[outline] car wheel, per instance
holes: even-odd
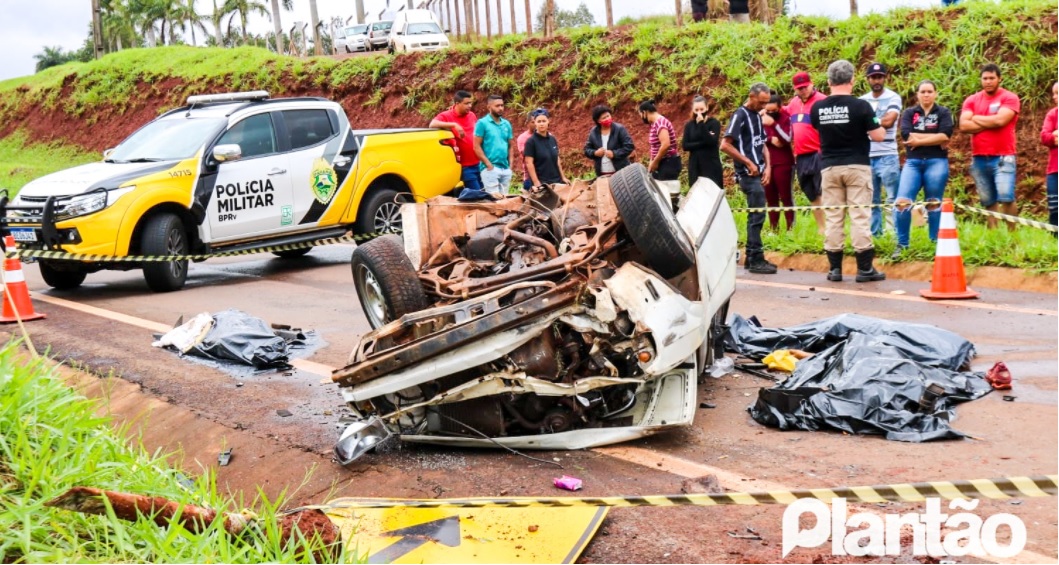
[[[388,49],[389,54],[394,55],[396,52],[395,46],[393,44],[389,44]]]
[[[86,272],[71,264],[64,265],[59,262],[42,260],[38,262],[41,276],[46,284],[58,290],[69,290],[81,286],[87,276]]]
[[[348,45],[343,46],[344,49],[346,54],[350,54],[352,53]]]
[[[305,248],[294,249],[288,250],[278,251],[274,251],[273,254],[280,258],[289,259],[298,258],[303,256],[309,253],[313,248],[311,247],[307,247]]]
[[[637,163],[623,168],[610,178],[610,188],[626,229],[636,246],[642,251],[650,266],[665,278],[671,278],[690,268],[694,263],[695,254],[690,242],[680,227],[671,206],[670,199],[654,181],[644,166]]]
[[[187,253],[189,247],[186,231],[182,222],[176,215],[166,213],[151,217],[145,226],[141,239],[141,248],[144,255],[152,256],[169,255],[182,255]],[[143,266],[143,274],[149,288],[156,292],[167,292],[181,289],[186,281],[188,270],[188,260],[165,262],[146,262]]]
[[[363,310],[372,328],[378,328],[406,314],[425,309],[429,303],[419,281],[416,271],[405,253],[402,240],[399,236],[390,234],[357,246],[351,258],[351,265],[355,288]]]
[[[395,200],[399,193],[395,190],[387,188],[372,190],[361,203],[354,226],[354,230],[357,234],[366,235],[389,233],[399,233],[403,227],[400,212],[401,204]]]

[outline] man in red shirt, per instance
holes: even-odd
[[[1020,105],[1019,96],[1000,87],[1001,72],[998,66],[991,63],[983,66],[980,72],[981,91],[967,98],[963,105],[959,123],[960,132],[972,134],[972,159],[971,173],[975,181],[981,205],[987,209],[1014,216],[1018,214],[1015,199],[1016,163],[1016,127]],[[987,216],[987,222],[990,227],[996,227],[997,219]],[[1009,230],[1015,230],[1015,223],[1008,222]]]
[[[454,96],[454,105],[448,110],[441,112],[430,122],[429,127],[450,130],[454,134],[462,170],[461,179],[466,190],[476,190],[481,191],[483,186],[480,174],[480,161],[474,150],[474,132],[477,119],[475,114],[471,110],[474,104],[474,99],[468,91],[458,90]]]
[[[820,138],[810,119],[813,105],[827,97],[816,90],[808,72],[797,72],[792,79],[796,94],[785,108],[790,115],[795,159],[795,171],[800,187],[813,206],[821,205],[822,185],[820,158]],[[825,222],[823,210],[816,209],[813,213],[818,229],[818,233],[823,234]]]

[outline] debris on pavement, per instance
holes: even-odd
[[[996,390],[1010,390],[1012,387],[1012,378],[1010,372],[1003,361],[997,361],[986,373],[986,381]]]
[[[221,466],[227,466],[232,458],[232,448],[230,448],[221,452],[218,457],[218,464]]]
[[[788,373],[792,373],[796,366],[798,359],[792,354],[791,350],[785,349],[781,349],[772,352],[761,361],[770,369],[777,370]]]
[[[968,437],[950,427],[956,404],[979,398],[992,390],[983,373],[965,372],[975,351],[972,343],[953,333],[931,326],[890,321],[851,314],[845,314],[816,322],[785,328],[763,328],[737,315],[733,316],[725,343],[729,348],[750,358],[760,358],[778,349],[797,348],[814,355],[798,363],[791,377],[771,388],[759,390],[757,402],[747,409],[754,420],[769,427],[813,431],[829,429],[851,434],[881,434],[891,440],[914,442]]]
[[[719,482],[716,476],[711,474],[695,478],[684,479],[681,484],[681,494],[721,494],[725,492],[724,488],[720,486]]]
[[[553,479],[554,486],[561,489],[571,491],[577,491],[583,489],[583,484],[582,480],[572,476],[565,475]]]
[[[225,532],[237,539],[258,520],[256,514],[248,510],[237,513],[219,513],[215,510],[171,500],[163,497],[110,491],[89,487],[73,487],[61,495],[44,503],[46,506],[88,514],[107,515],[111,510],[118,519],[135,522],[142,517],[148,518],[161,527],[178,524],[193,534],[203,533],[216,519],[222,519]],[[293,539],[312,539],[317,536],[323,544],[323,551],[313,555],[317,562],[330,562],[339,555],[340,528],[321,509],[300,509],[278,517],[278,528],[281,544]]]

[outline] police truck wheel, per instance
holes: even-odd
[[[38,261],[41,276],[46,284],[58,290],[69,290],[81,286],[87,276],[86,272],[72,265],[63,265],[57,262],[45,260]]]
[[[186,232],[183,223],[175,214],[160,214],[150,218],[144,228],[141,238],[141,249],[143,254],[148,256],[177,255],[187,254],[189,246]],[[144,262],[143,267],[143,274],[149,288],[156,292],[167,292],[181,289],[186,281],[188,269],[188,260],[167,262]]]
[[[354,226],[355,233],[362,235],[400,232],[402,227],[400,212],[401,205],[396,199],[399,193],[395,190],[388,188],[374,189],[367,194],[361,203]]]
[[[430,305],[421,286],[416,271],[405,253],[402,240],[399,236],[390,234],[356,246],[351,261],[352,273],[356,290],[363,310],[372,328],[378,328],[406,314],[422,310]]]
[[[651,267],[665,278],[671,278],[685,271],[694,264],[695,253],[688,238],[683,232],[673,212],[669,197],[653,180],[644,166],[637,163],[621,169],[610,178],[610,188],[626,230],[635,244],[643,253]]]

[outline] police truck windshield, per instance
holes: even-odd
[[[107,158],[107,162],[119,163],[182,160],[193,157],[199,149],[209,141],[228,124],[224,118],[195,118],[175,117],[170,119],[163,119],[152,122],[139,130],[122,142]]]

